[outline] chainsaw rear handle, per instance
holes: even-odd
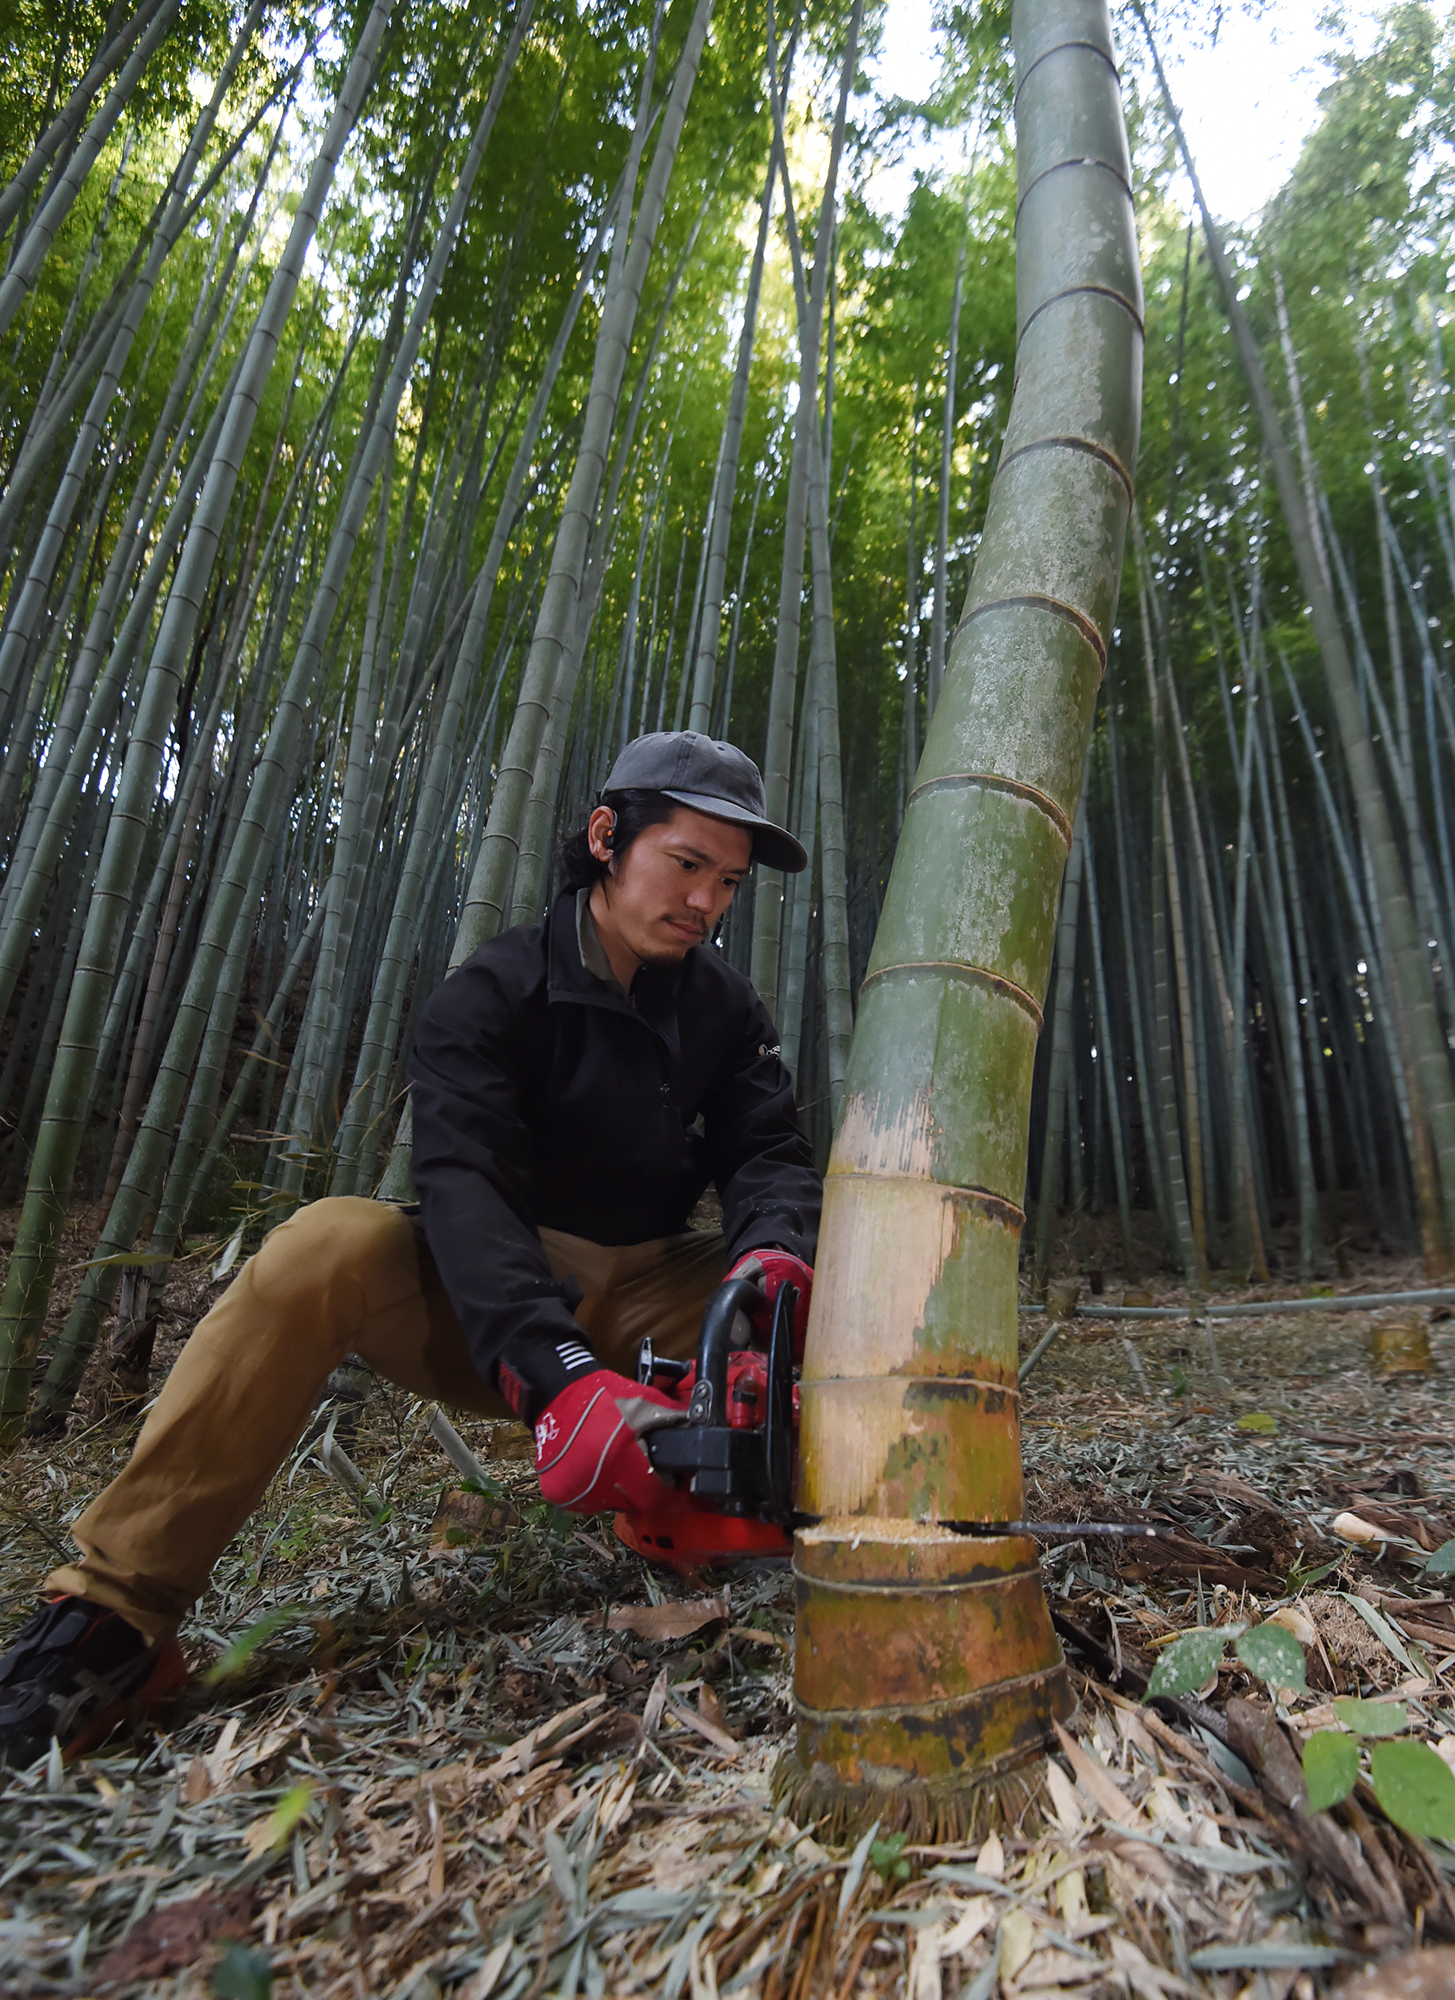
[[[764,1295],[758,1285],[748,1278],[731,1278],[717,1288],[705,1312],[699,1342],[696,1377],[689,1406],[689,1421],[692,1425],[718,1426],[727,1424],[727,1373],[734,1321],[740,1312],[749,1318],[764,1306]]]

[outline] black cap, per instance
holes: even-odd
[[[658,792],[694,810],[749,828],[753,835],[753,859],[788,873],[798,873],[808,865],[806,850],[790,833],[766,819],[763,779],[757,765],[737,747],[695,731],[646,733],[626,745],[609,773],[602,791],[647,790]]]

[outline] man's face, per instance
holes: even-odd
[[[677,962],[694,946],[708,940],[730,903],[738,883],[751,861],[751,836],[747,829],[680,806],[669,821],[645,829],[613,864],[611,874],[593,891],[592,912],[612,961],[622,947],[641,963]],[[601,860],[611,856],[605,841],[614,820],[609,808],[597,808],[587,826],[592,852]]]

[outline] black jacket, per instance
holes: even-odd
[[[413,1115],[412,1168],[428,1244],[481,1376],[491,1380],[504,1352],[581,1337],[565,1297],[553,1282],[537,1232],[546,1226],[610,1246],[680,1233],[710,1179],[722,1197],[728,1261],[770,1242],[812,1261],[822,1195],[769,1015],[749,982],[711,946],[693,947],[678,965],[642,967],[629,999],[582,966],[573,893],[559,897],[545,924],[508,930],[479,949],[433,994],[422,1013],[409,1065]]]

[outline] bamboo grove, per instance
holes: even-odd
[[[545,908],[557,835],[583,816],[618,745],[644,727],[730,734],[764,765],[771,812],[801,833],[814,867],[741,896],[721,940],[774,1009],[807,1124],[826,1155],[887,877],[977,544],[1012,387],[1015,198],[1008,8],[951,9],[942,82],[923,107],[876,99],[862,67],[884,24],[862,0],[712,10],[711,0],[530,0],[468,11],[404,0],[314,10],[287,0],[76,0],[15,7],[0,92],[0,1197],[16,1213],[0,1319],[0,1429],[60,1426],[97,1343],[142,1371],[173,1262],[202,1248],[227,1263],[303,1199],[409,1186],[402,1066],[417,1005],[480,940]],[[1155,12],[1117,16],[1147,292],[1146,417],[1128,559],[1066,881],[1036,1072],[1025,1256],[1039,1279],[1068,1259],[1231,1276],[1323,1272],[1358,1247],[1413,1252],[1443,1271],[1455,1245],[1454,793],[1455,446],[1445,360],[1454,106],[1449,28],[1431,7],[1393,5],[1368,56],[1338,51],[1318,126],[1256,232],[1229,240],[1188,201],[1174,104],[1159,84]],[[955,162],[888,221],[874,200],[878,164],[925,123],[947,135]],[[83,1215],[91,1247],[73,1303],[48,1317],[67,1220]]]

